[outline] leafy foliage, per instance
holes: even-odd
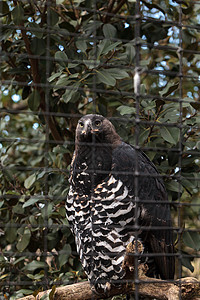
[[[136,37],[136,1],[113,1],[113,7],[109,6],[107,1],[36,1],[15,1],[0,2],[2,55],[1,71],[2,85],[2,93],[0,107],[0,154],[0,215],[1,221],[0,242],[1,248],[0,267],[1,293],[12,299],[31,293],[37,294],[40,287],[46,289],[56,285],[69,283],[85,278],[75,251],[74,241],[66,221],[64,205],[68,191],[68,172],[73,150],[74,132],[78,116],[83,114],[95,112],[110,117],[122,138],[129,143],[138,144],[148,154],[164,177],[172,207],[174,227],[179,229],[175,235],[178,240],[177,250],[180,255],[179,262],[184,266],[183,275],[187,273],[186,267],[193,271],[192,259],[199,256],[200,240],[198,231],[200,207],[199,198],[199,127],[200,123],[199,108],[199,33],[195,25],[199,20],[200,5],[186,0],[181,5],[174,1],[141,1],[140,37]],[[140,53],[140,87],[139,108],[134,89],[134,79],[138,49]],[[181,8],[183,29],[181,30],[177,22]],[[139,131],[139,141],[136,139]]]

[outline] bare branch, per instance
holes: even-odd
[[[138,291],[141,296],[143,296],[160,300],[180,300],[180,291],[181,293],[181,299],[184,300],[195,300],[195,297],[200,296],[200,282],[196,279],[192,277],[184,278],[181,282],[178,280],[173,283],[166,282],[162,280],[151,278],[149,278],[144,275],[140,275],[140,282],[138,285]],[[94,294],[90,287],[89,282],[81,282],[74,284],[56,288],[55,293],[51,290],[44,291],[39,293],[36,297],[32,296],[28,296],[18,299],[21,300],[37,300],[41,299],[44,295],[53,294],[53,298],[51,299],[58,300],[81,300],[98,299],[107,298],[102,295],[98,295]],[[110,292],[110,296],[122,294],[130,294],[135,292],[135,284],[128,285],[128,284],[120,288],[121,289],[113,288]]]
[[[143,264],[138,265],[138,269],[137,288],[134,282],[134,258],[133,254],[139,254],[143,252],[143,246],[140,241],[136,241],[127,245],[124,260],[122,264],[122,268],[126,271],[126,276],[127,282],[123,283],[120,287],[113,287],[112,285],[108,295],[96,294],[92,291],[89,282],[82,282],[71,285],[55,288],[55,286],[50,290],[38,293],[36,297],[32,296],[28,296],[18,300],[37,300],[41,299],[45,295],[49,295],[50,299],[59,300],[75,300],[106,299],[109,295],[109,297],[121,294],[133,294],[136,290],[139,295],[152,299],[163,300],[180,300],[180,296],[182,300],[195,300],[195,297],[200,295],[200,282],[195,278],[190,277],[175,281],[171,282],[153,278],[150,278],[145,275],[147,271],[148,267]]]

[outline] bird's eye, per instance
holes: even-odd
[[[79,122],[79,126],[82,127],[84,126],[84,123],[83,122]]]
[[[96,120],[95,122],[95,126],[97,126],[97,127],[101,125],[101,121],[100,120]]]

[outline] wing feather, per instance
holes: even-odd
[[[138,222],[141,227],[145,226],[145,230],[142,230],[142,239],[144,240],[149,252],[158,254],[160,255],[155,255],[154,259],[156,266],[157,272],[162,279],[174,279],[174,265],[175,267],[174,255],[173,236],[171,226],[170,204],[168,201],[167,193],[162,179],[154,165],[144,153],[127,144],[122,142],[122,144],[113,151],[113,166],[112,171],[117,179],[120,179],[129,190],[129,194],[137,196],[139,197],[140,216]]]

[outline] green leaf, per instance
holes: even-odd
[[[58,258],[60,266],[61,267],[67,263],[68,259],[71,254],[72,250],[71,251],[71,246],[68,244],[66,244],[63,248],[63,250],[59,252],[59,254]]]
[[[132,44],[126,44],[125,46],[126,48],[127,60],[129,64],[133,64],[135,59],[135,53],[136,55],[135,48]]]
[[[176,181],[172,180],[173,181],[168,182],[165,184],[167,189],[171,191],[179,193],[179,192],[181,193],[183,189],[180,183]]]
[[[194,268],[192,264],[191,265],[191,260],[192,262],[194,258],[187,253],[182,251],[179,252],[182,253],[181,260],[182,265],[187,268],[192,272],[194,272]],[[184,256],[185,255],[187,256]]]
[[[70,90],[68,89],[66,89],[66,90],[62,97],[64,102],[67,103],[71,101],[72,99],[75,100],[74,97],[75,95],[75,98],[78,96],[76,92],[77,92],[78,88],[79,88],[80,82],[76,82],[73,86],[72,85]],[[72,101],[75,102],[77,101]],[[77,99],[78,101],[78,98]]]
[[[168,142],[172,144],[176,144],[178,142],[179,138],[179,134],[180,132],[178,128],[172,127],[166,127],[164,126],[160,128],[160,133],[163,139]]]
[[[13,21],[15,25],[19,25],[23,22],[24,18],[24,10],[20,4],[17,4],[13,10],[12,11],[12,15]]]
[[[168,82],[168,83],[163,90],[162,89],[159,93],[162,97],[166,97],[168,96],[173,92],[178,89],[179,85],[179,82],[173,83],[175,82]]]
[[[54,88],[54,90],[61,88],[63,88],[68,85],[70,81],[69,80],[69,76],[68,78],[66,74],[63,74],[63,75],[59,77],[59,78],[53,86]]]
[[[115,86],[116,82],[116,79],[111,75],[110,74],[108,71],[109,70],[96,70],[97,76],[98,81],[101,83],[103,83],[107,85],[114,86]]]
[[[83,62],[86,66],[89,70],[90,69],[97,68],[99,66],[100,62],[100,60],[96,59],[95,60],[91,59],[87,59],[89,60],[83,60]]]
[[[100,21],[94,21],[92,20],[91,22],[86,25],[85,30],[86,33],[89,37],[93,32],[97,32],[96,31],[102,24],[102,22]]]
[[[87,49],[87,44],[85,40],[81,39],[77,40],[75,44],[76,44],[77,49],[81,50],[81,52],[85,53]]]
[[[58,5],[62,4],[65,0],[56,0],[56,5]]]
[[[51,26],[55,26],[58,22],[59,20],[59,16],[54,10],[50,9],[50,24]]]
[[[58,72],[56,73],[55,73],[48,78],[48,81],[51,82],[58,77],[60,77],[62,73],[63,72]]]
[[[31,279],[34,280],[39,280],[44,277],[44,273],[42,270],[41,272],[34,275],[32,274],[27,274],[26,276]]]
[[[26,258],[26,256],[22,256],[11,263],[13,263],[13,265],[16,265],[22,261],[24,261]]]
[[[107,54],[121,44],[121,42],[120,41],[112,43],[110,40],[105,39],[101,41],[100,41],[98,46],[97,53],[97,58],[98,58],[102,55]]]
[[[107,69],[106,72],[107,72],[116,79],[121,79],[129,77],[129,75],[125,70],[121,69],[113,68],[109,68],[111,69]]]
[[[117,109],[121,115],[132,114],[134,114],[136,111],[137,110],[133,107],[126,106],[122,105],[123,106],[119,106]]]
[[[31,197],[30,199],[23,204],[23,208],[25,208],[34,204],[38,202],[40,199],[39,197]],[[35,175],[34,173],[33,175]]]
[[[197,149],[200,150],[200,142],[199,140],[196,144]]]
[[[25,180],[24,185],[25,188],[28,189],[35,183],[36,179],[36,174],[35,173],[31,175]]]
[[[21,289],[17,291],[21,293],[24,295],[29,295],[33,293],[33,290],[27,289]]]
[[[1,1],[0,6],[0,17],[4,16],[9,13],[9,7],[6,1]]]
[[[35,271],[37,269],[45,269],[47,266],[48,265],[44,262],[33,260],[33,261],[25,266],[24,269],[28,271]]]
[[[146,141],[149,135],[150,131],[150,129],[143,129],[142,131],[141,129],[141,134],[139,136],[139,142],[142,144]]]
[[[13,226],[12,227],[13,223],[8,223],[7,225],[6,223],[5,234],[6,239],[9,243],[13,243],[16,239],[17,235],[17,228]]]
[[[47,218],[48,218],[52,215],[53,211],[53,204],[51,203],[46,203],[45,205],[41,210],[42,215],[44,219]]]
[[[38,55],[42,55],[46,53],[46,45],[44,40],[42,39],[40,39],[36,37],[34,37],[31,42],[31,46],[30,47],[33,54]]]
[[[24,231],[22,235],[21,234],[18,242],[16,246],[17,250],[20,252],[24,251],[28,245],[30,241],[31,233],[30,229],[28,228],[24,228]]]
[[[28,99],[28,104],[29,108],[33,111],[37,111],[37,110],[39,107],[41,99],[40,96],[39,92],[35,89],[30,95]]]
[[[42,300],[51,300],[49,296],[49,294],[45,294],[39,299]]]
[[[200,233],[198,232],[191,232],[185,231],[183,234],[183,240],[185,244],[186,245],[191,248],[197,250],[195,251],[199,251],[200,249]]]
[[[38,38],[41,39],[43,35],[42,28],[36,23],[30,22],[28,26],[28,27],[33,34]]]
[[[68,65],[68,58],[65,52],[61,51],[57,51],[55,54],[55,60],[57,60],[57,63],[64,68],[66,68]]]
[[[103,24],[103,33],[105,37],[106,38],[110,39],[111,38],[115,38],[117,35],[117,30],[113,25],[109,24],[105,24],[104,26]]]

